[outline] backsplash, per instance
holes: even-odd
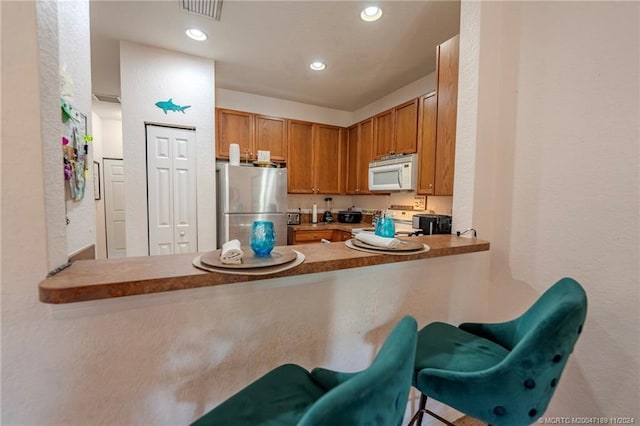
[[[389,195],[322,195],[288,194],[288,211],[299,211],[303,213],[310,213],[314,202],[317,204],[317,210],[319,215],[326,210],[326,202],[323,200],[328,197],[332,197],[331,206],[331,211],[336,213],[340,210],[345,210],[351,207],[359,208],[367,210],[383,210],[387,209],[392,205],[413,206],[415,193],[411,192],[405,193],[393,193]],[[438,214],[443,214],[450,215],[452,208],[452,196],[427,196],[426,208],[433,211]]]

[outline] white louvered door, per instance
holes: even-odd
[[[122,159],[115,159],[103,158],[104,182],[104,199],[107,253],[108,258],[122,257],[126,256],[125,210],[124,199],[124,168]]]
[[[148,195],[149,251],[151,255],[197,252],[196,184],[196,146],[195,131],[185,129],[147,125],[147,173]]]

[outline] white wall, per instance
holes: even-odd
[[[351,124],[359,122],[388,109],[422,95],[426,94],[435,90],[435,73],[433,72],[425,76],[404,86],[397,90],[359,109],[354,112],[353,120]]]
[[[214,133],[214,65],[212,60],[194,57],[170,51],[122,41],[120,50],[121,72],[123,148],[125,185],[125,204],[127,256],[148,255],[146,176],[146,159],[145,122],[196,127],[197,159],[197,189],[198,251],[214,250],[216,244],[215,233],[215,179],[214,160],[215,156]],[[167,101],[170,97],[177,105],[192,105],[185,113],[170,111],[166,114],[154,104],[159,101]]]
[[[44,160],[45,184],[44,191],[45,197],[48,264],[48,269],[52,270],[67,263],[69,253],[67,239],[65,188],[60,185],[60,177],[59,172],[63,163],[63,156],[60,137],[62,133],[62,126],[60,114],[59,49],[58,22],[58,2],[38,2],[36,6],[37,32],[38,43],[37,60],[39,64],[39,83],[40,99],[38,111],[41,118],[40,128],[42,141],[41,146]]]
[[[491,283],[488,309],[490,320],[505,320],[522,311],[545,289],[563,276],[573,276],[585,287],[590,303],[584,330],[545,416],[625,416],[638,418],[638,394],[640,381],[639,348],[639,192],[640,6],[637,2],[506,2],[484,3],[464,2],[462,9],[460,95],[454,219],[476,225],[491,242]]]
[[[87,118],[87,134],[92,135],[91,114],[91,75],[89,25],[89,1],[59,1],[58,8],[59,65],[63,76],[67,76],[69,80],[63,86],[63,95],[71,104],[75,110],[84,114]],[[75,253],[94,244],[96,239],[95,232],[96,225],[94,200],[92,188],[92,172],[93,150],[90,144],[89,152],[86,158],[88,169],[86,176],[86,189],[84,198],[80,201],[66,200],[66,207],[67,216],[70,221],[66,228],[67,242],[67,249],[69,254]]]
[[[321,123],[345,127],[353,123],[353,113],[348,111],[339,110],[290,101],[224,89],[216,88],[216,107],[225,108],[273,116]]]
[[[108,119],[102,119],[102,130],[103,152],[103,156],[106,158],[123,159],[123,148],[122,125],[122,120]]]

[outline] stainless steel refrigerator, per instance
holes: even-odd
[[[225,242],[234,239],[238,239],[244,247],[249,245],[250,231],[253,222],[258,220],[271,221],[274,225],[276,241],[276,246],[287,244],[287,168],[273,168],[238,166],[233,166],[225,163],[217,165],[216,172],[218,212],[217,223],[217,244],[220,249]]]

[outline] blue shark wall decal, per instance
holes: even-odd
[[[182,106],[173,103],[172,98],[171,98],[167,101],[160,101],[155,104],[158,108],[162,109],[165,114],[167,114],[167,111],[178,111],[183,113],[184,115],[186,109],[191,107],[190,105]]]

